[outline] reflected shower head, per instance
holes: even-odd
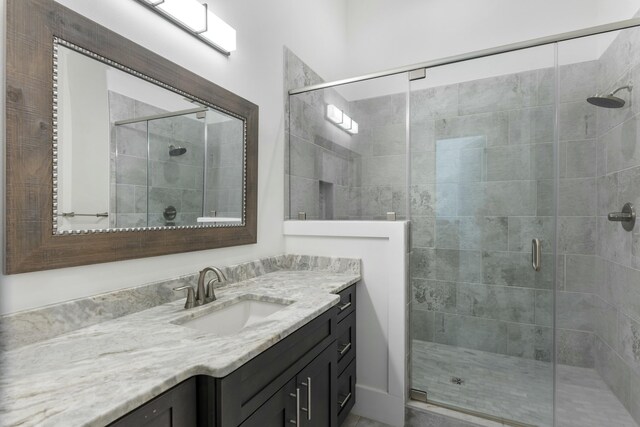
[[[587,98],[587,102],[591,104],[599,107],[608,108],[622,108],[625,104],[626,101],[614,95],[619,91],[625,89],[632,91],[632,86],[630,83],[629,85],[621,87],[617,89],[608,95],[604,96],[598,95],[597,94],[591,97]]]
[[[170,145],[169,148],[169,155],[172,156],[178,156],[182,155],[186,153],[187,149],[183,147],[177,147],[173,145]]]

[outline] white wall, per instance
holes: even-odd
[[[455,0],[357,0],[349,0],[348,25],[350,64],[350,73],[357,74],[439,58],[573,30],[631,17],[640,6],[639,0],[540,0],[536,1],[520,0]]]
[[[107,87],[107,66],[64,47],[60,47],[58,52],[59,62],[59,95],[58,102],[60,123],[59,132],[60,137],[59,152],[59,212],[74,212],[78,214],[109,212],[110,163],[109,158],[109,105]],[[108,228],[108,218],[79,216],[70,218],[58,217],[58,226],[60,230]]]
[[[357,365],[356,403],[353,409],[354,413],[394,426],[404,426],[406,331],[406,304],[407,222],[367,221],[285,221],[286,251],[290,253],[358,258],[362,259],[362,280],[356,287],[356,309],[357,335],[356,351]]]
[[[281,228],[283,213],[284,112],[283,107],[283,45],[288,45],[314,68],[331,78],[341,76],[340,65],[344,63],[344,36],[346,32],[346,7],[343,0],[269,0],[208,1],[211,9],[237,29],[238,35],[238,50],[226,58],[132,0],[60,0],[62,4],[184,67],[256,103],[260,108],[259,149],[258,243],[254,245],[173,255],[112,263],[6,276],[0,276],[0,313],[7,313],[131,286],[150,281],[194,272],[206,265],[224,265],[284,252],[284,241]],[[0,120],[2,138],[4,142],[4,85],[2,85]],[[5,17],[6,0],[0,0],[0,10]],[[1,32],[4,36],[6,26],[3,20]],[[5,55],[3,42],[0,48],[0,54]]]
[[[640,7],[640,0],[482,0],[349,0],[348,25],[349,76],[358,75],[451,56],[631,18]],[[420,83],[420,88],[437,86],[553,66],[553,48],[546,47],[430,70],[428,78]],[[571,50],[565,50],[563,57],[564,64],[598,59],[613,37],[587,40],[573,44]],[[350,100],[386,95],[398,91],[393,87],[386,88],[383,83],[344,89],[342,93]]]

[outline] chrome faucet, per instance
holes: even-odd
[[[213,285],[216,281],[223,284],[227,279],[222,271],[216,267],[207,267],[202,270],[199,273],[198,285],[195,299],[198,306],[217,300],[215,294]],[[211,271],[216,275],[216,278],[211,279],[205,286],[205,280],[206,274]]]

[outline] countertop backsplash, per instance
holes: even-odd
[[[2,336],[0,343],[0,350],[11,350],[89,326],[145,310],[153,307],[184,298],[184,294],[175,292],[173,288],[189,284],[197,286],[198,272],[191,274],[145,284],[138,286],[14,313],[0,317]],[[280,270],[303,271],[324,271],[336,273],[349,273],[360,274],[360,259],[354,259],[297,255],[280,255],[225,267],[220,267],[228,279],[225,286]]]

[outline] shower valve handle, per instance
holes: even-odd
[[[633,215],[628,213],[619,212],[615,212],[613,213],[609,213],[608,216],[608,220],[610,221],[625,222],[632,221],[633,217]]]
[[[617,212],[609,213],[607,217],[609,221],[616,222],[620,222],[624,230],[628,231],[632,231],[635,225],[636,217],[636,212],[634,206],[630,203],[626,203],[623,207],[622,212]]]

